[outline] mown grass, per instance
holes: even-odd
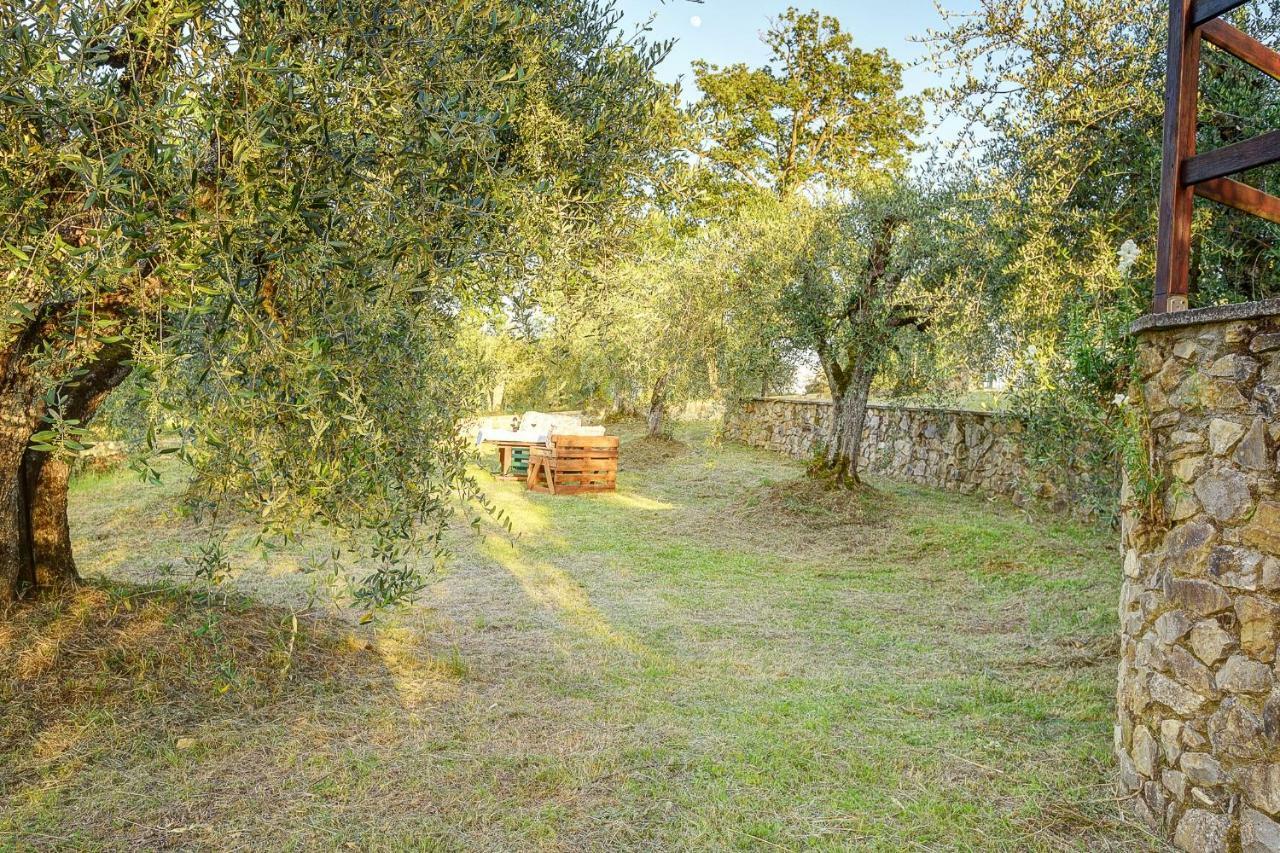
[[[21,610],[3,629],[0,670],[16,673],[0,696],[0,846],[389,849],[847,849],[1126,850],[1156,845],[1117,808],[1110,755],[1118,569],[1112,534],[991,502],[880,481],[846,508],[797,483],[801,466],[766,453],[713,443],[706,428],[690,428],[676,445],[655,447],[628,435],[618,494],[564,498],[527,494],[515,483],[493,483],[493,496],[510,513],[519,537],[458,538],[458,559],[420,602],[361,629],[310,609],[293,629],[293,613],[308,605],[307,548],[255,553],[248,530],[227,532],[237,576],[215,593],[132,586],[179,564],[192,547],[190,526],[171,510],[175,487],[141,487],[126,473],[80,484],[75,493],[81,563],[95,585],[71,600]]]

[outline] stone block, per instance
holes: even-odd
[[[1220,546],[1213,549],[1208,558],[1207,572],[1210,577],[1230,587],[1245,590],[1257,590],[1260,581],[1259,572],[1263,557],[1258,551],[1231,546]]]
[[[1247,766],[1236,772],[1237,782],[1243,792],[1244,798],[1249,805],[1274,817],[1280,817],[1280,762],[1262,762]]]
[[[1238,411],[1247,408],[1247,402],[1240,390],[1240,387],[1233,379],[1213,379],[1201,387],[1198,401],[1211,411]]]
[[[1275,659],[1277,643],[1280,643],[1280,606],[1263,597],[1255,595],[1240,596],[1235,602],[1234,607],[1240,626],[1240,645],[1242,650],[1258,660],[1269,663]]]
[[[1158,745],[1151,733],[1145,726],[1138,726],[1133,734],[1131,754],[1134,765],[1138,772],[1148,779],[1155,778],[1157,774],[1159,751]]]
[[[1173,764],[1177,762],[1182,752],[1181,736],[1183,727],[1183,723],[1179,720],[1172,718],[1168,718],[1161,721],[1159,726],[1160,742],[1168,763]]]
[[[1189,613],[1204,617],[1230,609],[1233,603],[1231,597],[1218,585],[1210,581],[1191,579],[1169,579],[1166,585],[1165,594],[1169,600]]]
[[[1255,810],[1246,807],[1241,810],[1239,833],[1240,839],[1241,853],[1280,853],[1280,825],[1265,815]]]
[[[1252,380],[1259,370],[1259,364],[1256,360],[1244,355],[1226,355],[1214,361],[1205,372],[1208,376],[1233,380],[1234,384],[1243,384]]]
[[[1237,694],[1264,694],[1269,693],[1274,683],[1271,668],[1264,664],[1242,655],[1233,655],[1219,670],[1216,678],[1217,686],[1224,691]]]
[[[1261,569],[1259,585],[1262,590],[1273,591],[1280,591],[1280,560],[1275,557],[1268,556],[1263,561]]]
[[[1193,651],[1200,660],[1209,665],[1215,665],[1235,645],[1235,641],[1220,625],[1216,620],[1204,620],[1194,625],[1189,635],[1189,643]]]
[[[1189,782],[1195,785],[1213,787],[1221,784],[1227,779],[1220,762],[1207,753],[1187,752],[1181,756],[1179,766]]]
[[[1175,643],[1183,637],[1191,630],[1193,623],[1183,610],[1173,610],[1165,613],[1158,617],[1154,624],[1154,629],[1160,640],[1167,645]]]
[[[1178,682],[1189,687],[1209,699],[1218,699],[1218,693],[1216,680],[1211,670],[1195,658],[1192,653],[1181,646],[1171,646],[1165,653],[1165,658],[1172,673]]]
[[[1256,761],[1261,759],[1267,748],[1262,719],[1245,704],[1235,697],[1227,697],[1208,720],[1208,735],[1215,755],[1220,758],[1238,761]],[[1184,764],[1187,757],[1185,753],[1183,758]]]
[[[1160,781],[1154,780],[1145,783],[1142,788],[1141,796],[1152,817],[1151,828],[1157,832],[1161,829],[1161,820],[1165,813],[1168,803],[1168,797]]]
[[[1185,800],[1187,796],[1187,780],[1185,774],[1178,770],[1166,768],[1161,773],[1162,784],[1171,797],[1180,802]]]
[[[1203,731],[1203,729],[1195,723],[1188,721],[1184,726],[1182,733],[1182,742],[1187,749],[1201,751],[1209,747],[1209,742]]]
[[[1189,454],[1173,463],[1170,470],[1175,479],[1185,484],[1193,482],[1202,465],[1204,457],[1198,454]]]
[[[1238,471],[1229,468],[1212,471],[1201,476],[1195,483],[1194,492],[1197,498],[1208,514],[1220,522],[1231,522],[1240,520],[1254,508],[1247,479]]]
[[[1188,810],[1182,817],[1174,833],[1173,841],[1180,849],[1189,853],[1227,853],[1232,821],[1229,816],[1194,808]]]
[[[1166,706],[1182,717],[1187,717],[1193,714],[1205,704],[1206,699],[1197,693],[1162,674],[1157,672],[1152,674],[1146,692],[1150,699]]]
[[[1270,463],[1267,432],[1264,420],[1256,417],[1248,431],[1240,441],[1233,457],[1236,462],[1244,468],[1259,471],[1265,471],[1270,469]]]
[[[1122,566],[1122,570],[1126,577],[1132,578],[1136,578],[1140,576],[1142,572],[1141,563],[1137,550],[1131,548],[1126,550]]]
[[[1199,348],[1196,342],[1190,339],[1185,339],[1177,342],[1173,347],[1171,351],[1173,356],[1184,361],[1190,361],[1195,359],[1199,353]],[[1158,360],[1155,366],[1157,372],[1165,363],[1162,355],[1154,348],[1150,348],[1150,352],[1154,354],[1155,358]]]
[[[1192,493],[1184,488],[1167,490],[1164,501],[1166,514],[1171,522],[1178,523],[1194,517],[1201,512],[1201,506]]]
[[[1199,569],[1199,564],[1208,560],[1218,539],[1217,529],[1206,521],[1198,520],[1176,525],[1166,536],[1164,544],[1164,554],[1166,562],[1171,563],[1175,574],[1186,575],[1197,575],[1202,573]]]
[[[1272,556],[1280,556],[1280,502],[1268,500],[1259,501],[1256,511],[1243,532],[1243,541],[1248,544]]]
[[[1213,418],[1209,424],[1209,441],[1211,450],[1214,455],[1223,456],[1230,452],[1245,432],[1245,427],[1235,422],[1219,418]]]

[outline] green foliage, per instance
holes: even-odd
[[[969,278],[992,298],[993,337],[1004,351],[1004,368],[1015,387],[1015,407],[1031,419],[1046,465],[1070,471],[1084,441],[1105,471],[1116,471],[1128,445],[1120,410],[1111,402],[1127,388],[1131,355],[1127,327],[1150,303],[1155,255],[1168,5],[1155,1],[1121,5],[1103,0],[993,0],[978,15],[958,16],[933,40],[935,63],[955,70],[957,85],[947,94],[951,107],[972,131],[958,142],[974,156],[941,156],[938,169],[958,170],[970,187],[963,211],[969,223],[949,251],[968,260]],[[1204,201],[1195,208],[1192,305],[1256,299],[1273,295],[1279,256],[1274,225]],[[1255,135],[1280,123],[1277,83],[1209,46],[1203,56],[1199,145],[1202,151]],[[1235,23],[1268,44],[1280,38],[1280,3],[1252,3],[1232,13]],[[1280,192],[1280,173],[1270,167],[1250,173],[1247,180],[1271,193]],[[1114,508],[1115,477],[1087,489],[1107,511]]]
[[[911,188],[864,194],[847,207],[819,209],[806,206],[792,214],[804,249],[797,257],[797,265],[780,289],[779,306],[786,342],[798,353],[816,353],[832,391],[843,391],[846,383],[836,378],[855,368],[875,374],[888,356],[898,332],[926,323],[927,306],[917,301],[927,296],[927,287],[911,288],[927,283],[924,274],[931,257],[920,243],[931,234],[923,198]]]
[[[778,297],[799,268],[816,213],[811,199],[838,191],[884,185],[904,166],[911,134],[920,124],[920,104],[900,94],[902,68],[884,53],[859,51],[835,19],[790,9],[764,37],[776,60],[767,68],[695,66],[703,97],[684,118],[664,110],[660,118],[669,138],[697,156],[664,164],[651,195],[652,204],[633,240],[581,270],[558,269],[473,327],[474,349],[504,365],[500,382],[506,406],[592,407],[650,414],[658,432],[666,408],[695,397],[732,399],[789,383],[797,349],[788,344]]]
[[[700,150],[712,167],[730,182],[741,182],[786,196],[810,184],[839,189],[874,182],[903,168],[912,133],[922,125],[918,101],[900,95],[902,66],[881,49],[869,53],[853,46],[851,34],[843,31],[838,20],[815,11],[804,13],[789,7],[762,37],[773,55],[771,64],[754,70],[741,63],[722,68],[703,62],[693,64],[697,85],[704,94],[694,111],[705,140]]]
[[[759,392],[763,378],[778,380],[789,370],[775,330],[771,285],[794,259],[785,218],[778,215],[781,205],[771,198],[755,198],[722,219],[688,231],[677,215],[653,212],[635,233],[632,247],[585,268],[576,290],[561,282],[540,290],[535,311],[511,307],[505,326],[487,322],[475,335],[478,347],[502,365],[508,408],[548,406],[632,412],[672,408],[693,398],[724,398]]]
[[[130,5],[37,0],[0,9],[0,304],[8,305],[0,357],[22,369],[41,396],[89,388],[96,366],[119,363],[134,372],[133,400],[152,439],[160,427],[179,437],[198,501],[253,512],[271,534],[287,535],[303,522],[367,531],[388,574],[370,578],[362,594],[372,604],[393,598],[421,582],[395,567],[412,544],[438,545],[450,505],[483,501],[466,471],[467,454],[456,423],[475,404],[476,366],[458,357],[457,319],[473,306],[493,305],[534,270],[568,262],[604,244],[620,229],[640,189],[635,180],[661,158],[660,117],[665,91],[651,76],[665,48],[619,38],[612,4],[586,0],[448,0],[403,4],[373,0],[324,4],[175,0]]]

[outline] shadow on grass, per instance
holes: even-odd
[[[0,739],[0,835],[31,843],[88,841],[138,848],[232,843],[215,829],[226,816],[289,811],[278,803],[264,804],[261,791],[304,790],[331,770],[324,758],[353,748],[360,741],[361,727],[350,724],[376,718],[401,722],[406,712],[399,676],[378,643],[355,636],[348,625],[258,604],[246,599],[182,588],[128,585],[95,581],[63,595],[0,610]],[[308,754],[313,770],[298,771],[286,757]],[[335,726],[325,718],[341,707],[346,725]],[[448,679],[448,664],[439,665],[440,680]]]

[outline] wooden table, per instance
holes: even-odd
[[[514,478],[509,472],[511,465],[514,450],[520,448],[530,448],[544,446],[543,442],[521,441],[504,441],[492,442],[497,445],[499,461],[499,470],[498,477],[503,478]]]

